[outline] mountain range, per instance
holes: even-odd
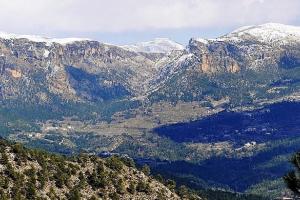
[[[126,154],[143,163],[146,158],[157,171],[157,160],[175,162],[174,166],[179,167],[177,162],[184,162],[192,169],[203,166],[211,159],[226,159],[236,159],[240,162],[265,153],[276,169],[269,177],[257,178],[240,187],[237,179],[229,183],[207,178],[201,174],[170,172],[169,176],[177,178],[195,188],[219,187],[237,191],[269,194],[252,189],[266,181],[274,181],[283,188],[282,184],[278,179],[288,167],[277,160],[287,158],[300,143],[296,143],[298,127],[293,125],[290,136],[279,137],[271,131],[274,127],[270,121],[259,121],[259,123],[242,123],[244,127],[234,127],[236,121],[231,119],[230,112],[246,115],[254,115],[265,119],[262,112],[276,112],[286,105],[298,106],[300,81],[300,27],[269,23],[260,25],[243,27],[215,39],[191,38],[186,46],[181,45],[166,38],[159,38],[152,41],[129,45],[118,46],[82,38],[52,39],[46,37],[0,33],[0,127],[2,136],[15,141],[23,142],[27,145],[65,154],[77,153],[83,150],[95,153],[112,152],[120,154]],[[172,137],[177,134],[177,127],[185,123],[189,127],[192,122],[197,134]],[[213,129],[215,119],[224,119],[224,125],[219,129]],[[246,129],[254,130],[258,137],[243,137]],[[279,152],[274,150],[280,145],[286,147],[287,151]],[[260,159],[257,165],[264,165],[267,160]],[[214,160],[211,167],[217,167],[220,163]],[[254,166],[244,172],[254,171],[259,166]],[[191,181],[189,175],[194,175],[198,180]],[[223,135],[221,141],[216,131]],[[268,168],[264,168],[261,173],[267,173]],[[243,121],[254,119],[242,117]],[[242,135],[234,138],[233,133]],[[262,140],[260,134],[265,134]]]
[[[191,100],[203,99],[206,87],[184,88],[190,87],[189,80],[194,85],[204,76],[210,80],[223,73],[231,75],[246,73],[253,73],[255,77],[264,74],[273,79],[281,75],[282,71],[294,68],[299,65],[299,54],[298,50],[299,40],[299,28],[277,24],[265,24],[260,26],[244,27],[236,30],[231,33],[216,39],[191,39],[186,48],[167,39],[159,39],[149,42],[119,47],[85,39],[68,38],[64,39],[52,39],[35,36],[17,35],[1,33],[1,60],[2,86],[1,91],[3,99],[13,99],[20,95],[25,95],[31,92],[23,90],[37,90],[35,97],[27,98],[27,100],[34,98],[38,101],[47,101],[47,92],[57,95],[64,99],[78,101],[97,101],[130,98],[144,98],[154,99],[162,95],[166,98],[175,93],[175,100],[187,98]],[[252,94],[254,100],[257,91],[246,91]],[[168,84],[176,84],[177,89]],[[39,77],[43,80],[34,80]],[[270,95],[276,92],[269,91]]]

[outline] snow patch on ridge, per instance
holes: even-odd
[[[90,39],[86,38],[50,38],[41,36],[33,35],[23,35],[13,34],[2,32],[0,32],[0,38],[8,40],[13,39],[27,39],[34,42],[43,42],[45,43],[49,46],[53,44],[53,43],[57,43],[63,45],[64,45],[78,41],[90,41]]]
[[[157,38],[152,41],[144,42],[143,42],[131,45],[127,45],[121,46],[123,48],[130,51],[140,52],[151,53],[166,53],[170,52],[174,50],[182,50],[186,48],[182,45],[171,40],[167,38]]]
[[[48,58],[50,52],[46,49],[45,49],[44,53],[44,57],[47,58]]]
[[[195,40],[199,42],[204,44],[208,44],[209,42],[209,40],[202,38],[195,38]]]
[[[224,36],[217,38],[217,41],[225,41],[229,40],[234,41],[240,41],[244,39],[242,38],[249,37],[254,38],[259,41],[261,42],[268,43],[276,42],[277,43],[286,43],[289,41],[300,41],[300,27],[293,26],[280,24],[276,23],[266,23],[268,24],[264,24],[255,26],[247,26],[239,28],[228,34]]]

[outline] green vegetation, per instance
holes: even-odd
[[[234,192],[229,192],[218,190],[203,190],[198,192],[198,195],[209,200],[270,200],[270,198],[262,197],[257,195],[233,193]]]
[[[247,193],[255,195],[260,195],[265,197],[274,199],[281,196],[283,191],[284,191],[286,190],[286,186],[282,178],[278,178],[280,179],[272,180],[266,180],[262,182],[255,185],[253,185],[245,192]]]
[[[165,85],[157,91],[151,94],[149,98],[153,103],[161,100],[173,102],[184,101],[188,102],[193,101],[201,101],[207,99],[207,97],[217,100],[225,97],[229,97],[231,101],[228,107],[244,106],[249,105],[256,106],[256,100],[262,99],[266,99],[270,100],[290,94],[300,88],[300,82],[298,78],[300,73],[300,68],[294,68],[292,69],[284,69],[259,71],[259,73],[251,70],[244,70],[237,74],[229,73],[223,73],[212,75],[197,73],[187,70],[177,74],[167,81]],[[275,88],[276,92],[270,92],[271,88]]]
[[[299,139],[291,139],[266,142],[266,146],[256,150],[246,155],[231,153],[217,152],[201,153],[201,149],[196,151],[188,147],[189,143],[181,143],[175,142],[165,137],[160,137],[151,133],[146,133],[136,138],[132,137],[129,131],[124,134],[113,137],[75,132],[67,136],[52,132],[46,135],[42,140],[36,139],[29,139],[21,135],[18,141],[25,141],[28,146],[45,149],[49,151],[70,155],[81,151],[94,152],[98,153],[106,149],[116,141],[120,141],[114,151],[137,158],[147,158],[172,161],[186,161],[201,166],[202,161],[216,155],[224,158],[224,162],[228,168],[233,167],[228,163],[232,157],[240,159],[236,162],[242,165],[248,162],[244,157],[253,156],[254,160],[259,152],[264,154],[266,161],[254,161],[248,178],[245,182],[247,190],[254,194],[267,193],[274,190],[274,194],[278,194],[275,188],[283,185],[272,182],[279,177],[275,176],[270,180],[266,180],[266,177],[252,178],[255,171],[270,170],[278,172],[288,168],[285,162],[289,157],[290,151],[299,146]],[[149,96],[152,103],[162,100],[174,103],[180,101],[198,101],[207,100],[207,96],[217,100],[227,96],[231,99],[230,107],[245,105],[254,105],[255,101],[261,99],[271,99],[290,94],[298,89],[300,82],[297,78],[300,73],[299,68],[286,70],[285,69],[272,73],[244,71],[239,74],[221,74],[214,76],[192,73],[185,71],[169,80],[166,86]],[[124,111],[125,118],[132,114],[128,110],[141,106],[140,102],[128,100],[80,102],[65,101],[56,96],[51,94],[47,103],[41,103],[35,104],[21,100],[8,100],[0,106],[0,132],[2,136],[8,137],[20,132],[28,133],[41,131],[38,123],[43,122],[49,119],[60,120],[64,117],[69,117],[79,120],[87,121],[92,124],[103,120],[110,122],[113,114],[119,111]],[[37,170],[35,174],[37,183],[44,187],[51,176],[56,179],[54,188],[64,188],[71,176],[62,166],[52,175],[46,170]],[[169,169],[186,185],[189,179],[197,186],[215,186],[227,188],[235,183],[230,181],[220,184],[213,181],[205,184],[202,177],[194,176],[194,172],[185,174],[179,174],[173,169]],[[83,180],[88,176],[93,181],[87,183],[103,189],[103,185],[107,182],[107,174],[96,170],[84,176]],[[118,188],[119,193],[126,191],[133,194],[136,188],[142,191],[147,190],[147,184],[137,182],[124,188]],[[106,162],[112,170],[123,170],[118,161],[113,158]],[[23,180],[10,169],[7,174],[11,179]],[[28,195],[35,194],[32,183],[28,182]],[[266,92],[273,87],[280,87],[280,92],[271,93]],[[283,147],[288,149],[287,152],[272,153]],[[122,183],[122,179],[118,179],[110,183],[117,185]],[[76,193],[81,188],[74,185],[71,189]],[[7,180],[3,179],[0,184],[7,187]],[[64,140],[70,141],[71,145],[59,143]],[[241,173],[237,173],[236,178],[246,172],[241,170]],[[145,167],[144,173],[149,174],[149,170]],[[188,81],[182,83],[182,76]],[[15,186],[14,190],[19,195],[19,191]],[[94,82],[94,77],[86,77]],[[186,188],[181,188],[183,195]],[[45,78],[37,76],[37,80]],[[207,101],[207,106],[213,106]],[[175,188],[170,184],[170,189]],[[21,164],[23,160],[17,160]],[[117,198],[118,194],[112,194]],[[29,96],[35,94],[32,92]]]
[[[142,198],[161,196],[168,199],[167,192],[162,193],[156,187],[163,188],[167,188],[146,175],[141,179],[142,172],[138,171],[134,166],[133,161],[128,158],[113,156],[106,159],[101,159],[95,156],[83,154],[71,157],[67,157],[48,153],[43,151],[26,149],[21,144],[11,143],[1,139],[0,142],[0,162],[1,166],[0,173],[0,199],[42,199],[46,198],[42,194],[51,199],[66,199],[70,200],[89,199],[97,199],[108,196],[117,200],[120,196],[125,195],[126,199],[130,199],[134,196]]]
[[[295,170],[290,172],[283,177],[285,182],[286,182],[287,186],[295,195],[300,196],[300,152],[299,152],[295,154],[291,160],[291,162],[293,165],[295,169]]]

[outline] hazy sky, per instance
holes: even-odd
[[[273,22],[295,25],[300,25],[300,0],[0,0],[0,30],[6,32],[43,35],[53,37],[86,37],[109,43],[118,44],[130,43],[147,40],[157,37],[168,37],[181,43],[186,44],[191,37],[205,37],[203,38],[215,37],[226,33],[240,26]]]

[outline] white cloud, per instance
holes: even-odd
[[[71,32],[75,31],[86,32],[111,32],[134,31],[141,31],[157,29],[204,28],[219,27],[229,27],[250,24],[257,24],[267,22],[277,22],[289,24],[297,21],[300,16],[300,0],[0,0],[0,29],[6,31],[23,32],[45,32],[66,31]]]

